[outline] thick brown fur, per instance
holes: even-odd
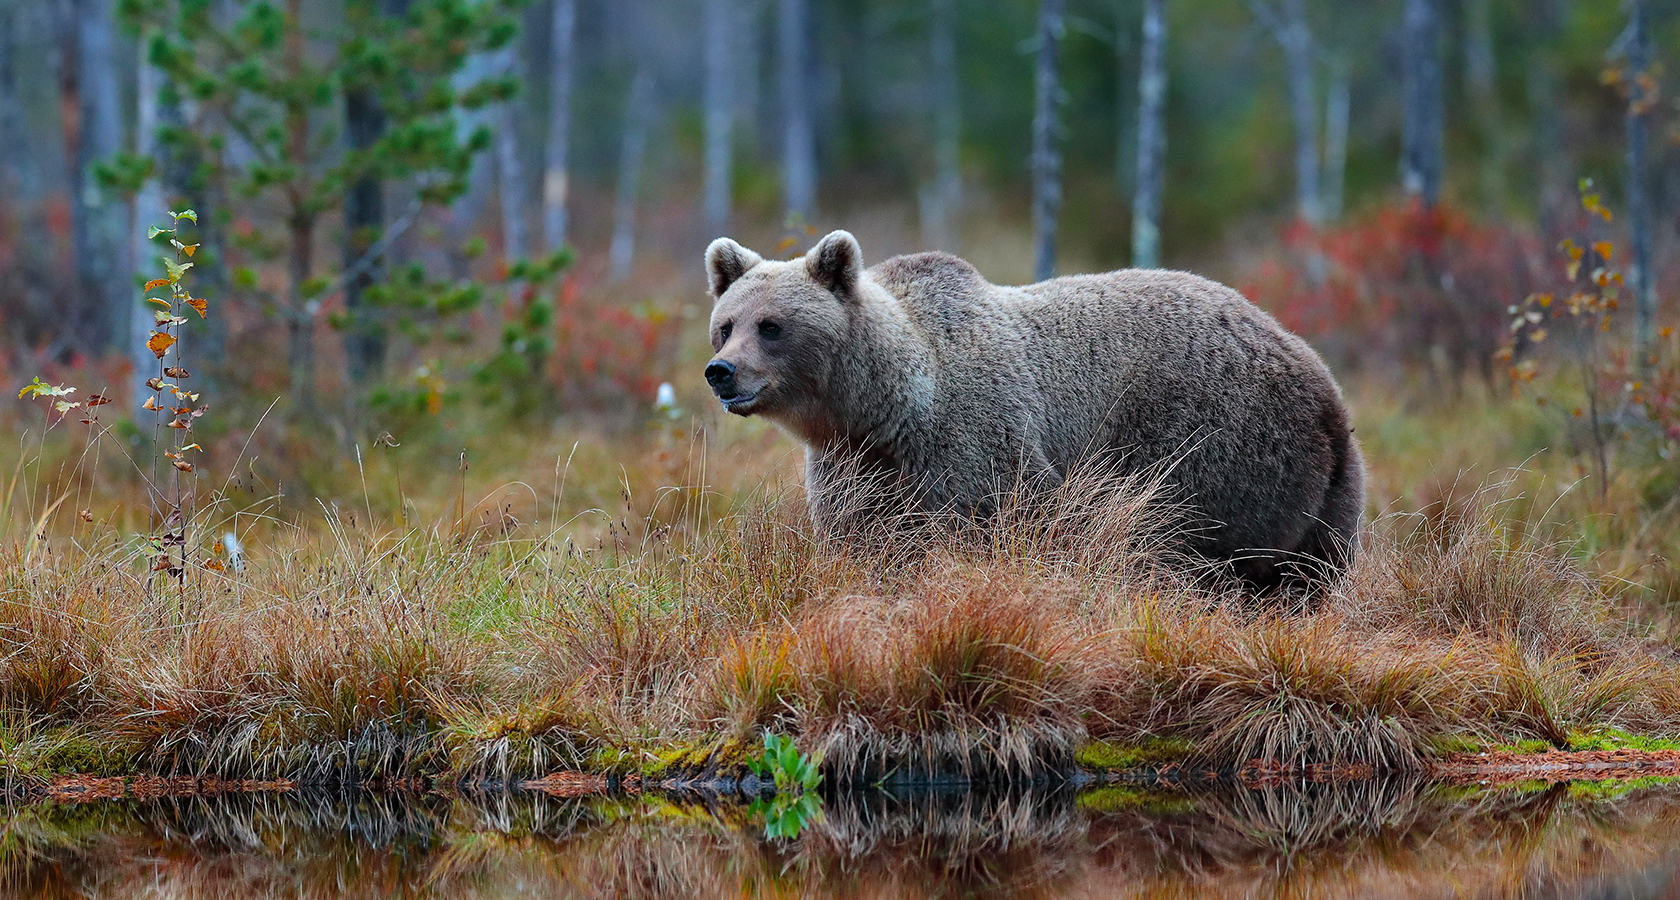
[[[1001,491],[1022,485],[1053,487],[1084,461],[1111,458],[1124,472],[1162,470],[1193,515],[1186,548],[1219,561],[1261,589],[1302,579],[1322,583],[1351,564],[1363,505],[1364,466],[1337,383],[1312,348],[1229,287],[1183,272],[1144,269],[1065,277],[1021,287],[993,286],[964,260],[936,252],[894,257],[864,271],[853,235],[836,230],[798,261],[770,262],[726,238],[713,242],[706,255],[715,303],[710,324],[715,355],[707,376],[732,413],[766,416],[807,446],[807,488],[818,529],[832,530],[840,503],[832,487],[844,466],[858,465],[892,483],[908,509],[985,515]]]

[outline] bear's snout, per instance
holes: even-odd
[[[724,360],[713,360],[705,368],[705,379],[719,397],[729,396],[735,394],[735,375],[736,369],[734,365]]]

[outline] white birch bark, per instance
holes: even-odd
[[[816,163],[811,107],[814,101],[808,87],[810,65],[806,0],[779,0],[778,39],[781,86],[783,140],[782,145],[785,213],[790,219],[799,218],[808,222],[815,213]]]
[[[635,219],[640,183],[640,174],[655,100],[654,93],[655,83],[651,72],[645,65],[637,73],[632,84],[627,103],[619,166],[618,183],[615,201],[614,228],[609,251],[610,272],[613,280],[622,280],[630,274],[634,253]]]
[[[554,0],[551,32],[549,128],[547,139],[543,185],[543,218],[545,251],[550,252],[558,251],[567,242],[568,158],[575,20],[575,0]]]
[[[727,227],[732,205],[732,141],[734,73],[732,69],[734,58],[732,38],[735,34],[736,16],[733,0],[705,0],[703,29],[705,78],[704,89],[704,172],[703,211],[706,223],[716,231]]]
[[[1140,61],[1137,166],[1136,184],[1133,201],[1133,267],[1154,268],[1160,266],[1160,246],[1159,219],[1164,177],[1164,153],[1165,149],[1164,108],[1166,77],[1164,54],[1166,35],[1164,0],[1145,0]]]

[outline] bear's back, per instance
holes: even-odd
[[[942,252],[924,252],[892,257],[870,268],[867,273],[874,282],[894,297],[916,325],[931,340],[936,342],[970,326],[991,300],[995,287],[985,280],[974,266],[957,257]]]

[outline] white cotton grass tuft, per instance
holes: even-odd
[[[681,410],[677,407],[673,385],[669,382],[661,382],[657,389],[654,407],[655,412],[662,413],[672,418],[676,418],[681,414]]]
[[[237,574],[243,573],[245,563],[243,547],[235,533],[229,532],[224,534],[222,541],[224,550],[228,558],[231,569]]]

